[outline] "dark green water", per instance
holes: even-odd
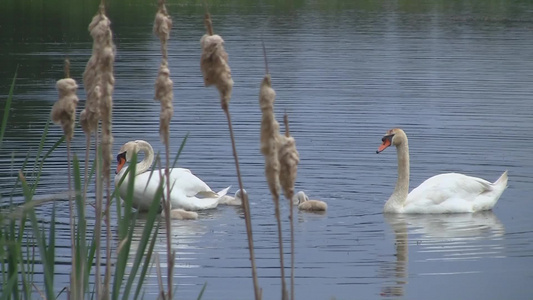
[[[533,213],[533,140],[528,138],[533,130],[533,4],[529,1],[213,1],[209,3],[216,31],[225,38],[235,84],[231,106],[245,187],[250,192],[259,279],[265,299],[278,299],[279,293],[277,238],[271,202],[263,175],[263,159],[259,151],[260,111],[257,102],[259,83],[264,73],[261,40],[265,40],[274,87],[277,91],[276,114],[289,113],[301,160],[296,188],[327,202],[330,210],[324,215],[298,213],[296,226],[296,298],[301,299],[527,299],[533,295],[531,261],[533,254],[533,234],[530,217]],[[87,27],[98,6],[96,1],[25,1],[4,0],[0,12],[0,111],[17,65],[19,74],[6,137],[0,151],[0,194],[4,202],[28,152],[34,153],[56,96],[55,81],[63,76],[63,57],[70,57],[73,77],[79,80],[92,49]],[[175,154],[186,132],[191,133],[180,161],[217,190],[232,184],[232,193],[237,185],[224,116],[219,107],[216,90],[204,88],[199,68],[199,40],[203,32],[204,1],[169,2],[174,24],[170,44],[170,63],[175,92],[175,115],[171,128],[172,150]],[[201,213],[198,221],[174,222],[173,246],[179,257],[175,273],[179,298],[195,299],[204,283],[208,283],[203,299],[251,299],[253,295],[242,211],[229,206]],[[144,139],[162,151],[158,135],[159,105],[152,100],[154,80],[159,62],[159,42],[151,33],[155,4],[144,1],[108,1],[117,50],[114,119],[115,152],[127,140]],[[393,151],[374,154],[384,132],[393,127],[402,127],[410,137],[412,188],[434,174],[452,171],[494,180],[505,170],[509,170],[509,186],[492,212],[481,215],[385,217],[380,211],[394,187],[397,160]],[[65,150],[59,149],[45,166],[37,195],[44,196],[66,189]],[[68,210],[64,200],[58,203],[58,252],[62,254],[56,271],[58,292],[68,281]],[[85,147],[83,134],[77,130],[73,148],[81,156]],[[150,296],[158,291],[154,270],[144,287]],[[44,144],[49,148],[62,133],[54,126]],[[155,250],[165,253],[163,238]],[[82,88],[77,95],[85,99]],[[42,207],[43,216],[50,208]]]

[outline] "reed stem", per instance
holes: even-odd
[[[244,211],[246,228],[249,248],[255,299],[260,300],[263,295],[258,283],[257,270],[255,263],[251,217],[248,197],[243,186],[238,159],[238,156],[235,143],[235,139],[229,109],[229,105],[233,83],[231,76],[231,71],[228,64],[228,56],[223,47],[223,41],[221,37],[214,34],[211,17],[206,3],[206,12],[204,16],[204,22],[207,33],[202,38],[200,42],[202,46],[202,53],[200,65],[204,76],[204,83],[206,87],[215,84],[220,94],[221,100],[221,107],[225,114],[227,119],[228,125],[239,186],[242,192],[242,206]]]
[[[170,37],[170,31],[172,27],[172,22],[165,5],[165,0],[158,0],[158,10],[155,17],[153,30],[155,35],[160,38],[162,59],[155,85],[155,100],[159,100],[161,105],[160,118],[160,136],[165,147],[165,153],[166,161],[163,175],[160,171],[160,177],[163,183],[166,177],[166,194],[164,193],[162,204],[165,215],[167,262],[167,280],[168,290],[166,296],[168,300],[173,298],[173,273],[175,258],[175,254],[172,250],[171,206],[170,195],[171,184],[170,179],[170,143],[169,138],[170,132],[169,127],[173,111],[172,98],[173,100],[172,81],[170,78],[170,71],[168,68],[168,53],[167,44]],[[164,289],[160,291],[164,296]]]
[[[289,206],[289,217],[290,225],[291,259],[291,277],[290,284],[291,292],[290,299],[293,300],[295,299],[294,293],[295,269],[294,263],[295,259],[295,254],[294,231],[294,211],[293,207],[292,200],[293,193],[290,193],[289,197],[287,198]],[[290,137],[290,132],[289,127],[288,116],[286,112],[284,115],[285,135],[286,137]]]
[[[258,281],[257,270],[255,260],[252,229],[251,216],[248,196],[247,193],[242,192],[242,204],[244,212],[246,229],[248,240],[248,245],[250,254],[250,258],[252,270],[252,275],[254,287],[254,294],[256,300],[261,300],[262,296],[262,290],[259,285]],[[224,110],[227,120],[230,134],[230,138],[232,143],[232,149],[235,162],[237,176],[239,187],[243,192],[244,190],[240,170],[237,151],[236,148],[235,141],[229,109],[226,105]]]
[[[95,167],[96,168],[95,183],[96,202],[95,209],[95,229],[94,234],[95,238],[96,258],[96,274],[95,282],[96,288],[95,288],[97,299],[101,299],[104,292],[110,293],[110,287],[104,288],[101,283],[100,271],[101,265],[101,238],[102,216],[102,208],[103,200],[102,183],[100,166],[101,166],[99,150],[98,144],[99,140],[98,135],[98,128],[95,132],[95,158],[96,162]],[[106,259],[108,260],[111,258],[107,257]],[[104,289],[102,292],[102,287]]]
[[[274,197],[275,209],[275,215],[277,223],[278,235],[279,250],[280,256],[280,267],[281,273],[282,291],[282,295],[281,299],[286,300],[287,298],[287,291],[285,278],[284,263],[284,256],[283,245],[282,232],[281,219],[280,212],[279,197],[275,198]]]
[[[79,296],[78,286],[76,272],[78,266],[76,261],[75,240],[75,222],[73,206],[72,184],[71,173],[71,166],[70,145],[70,141],[68,138],[66,142],[67,146],[67,163],[68,189],[69,193],[68,197],[69,201],[70,226],[71,236],[70,234],[71,250],[71,264],[72,268],[71,273],[71,285],[70,283],[71,290],[70,292],[77,297]]]
[[[110,178],[109,173],[106,177],[107,195],[107,201],[105,213],[106,235],[106,269],[104,281],[105,287],[103,297],[105,299],[109,299],[109,295],[111,294],[110,283],[111,285],[111,252],[112,244],[111,237],[112,239],[111,226],[111,217],[110,210],[112,202],[110,186]]]
[[[167,134],[165,137],[166,163],[165,173],[167,180],[166,189],[167,195],[166,200],[163,202],[166,216],[165,221],[166,226],[167,252],[167,277],[168,291],[167,293],[168,299],[172,299],[173,285],[173,276],[174,260],[175,256],[171,246],[172,237],[171,230],[171,217],[170,213],[171,209],[170,196],[170,159],[169,138]]]

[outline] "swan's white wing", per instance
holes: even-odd
[[[135,208],[140,211],[144,211],[148,210],[153,200],[158,188],[159,184],[159,174],[157,173],[151,174],[151,172],[146,172],[136,176],[134,185],[132,205]],[[122,199],[126,199],[129,179],[129,173],[119,188],[120,195]],[[119,184],[118,183],[123,173],[119,173],[115,178],[115,184]]]
[[[216,193],[203,181],[199,178],[193,174],[187,169],[177,168],[172,169],[170,176],[171,178],[171,187],[173,191],[176,190],[188,197],[192,197],[198,195],[198,194],[203,197],[216,197]]]
[[[447,173],[434,176],[428,179],[410,192],[404,207],[406,212],[415,211],[433,213],[460,212],[464,212],[473,211],[474,202],[479,195],[493,190],[491,183],[485,180],[478,178],[456,173]]]

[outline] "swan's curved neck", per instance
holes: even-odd
[[[391,196],[385,205],[385,212],[397,212],[404,204],[407,198],[409,191],[409,174],[410,170],[409,159],[409,149],[407,139],[405,139],[401,144],[397,146],[398,172],[398,176],[395,188]]]
[[[143,152],[144,156],[143,160],[137,164],[136,173],[136,175],[139,174],[143,173],[148,170],[151,166],[153,162],[154,158],[154,153],[153,149],[150,144],[147,143],[143,141],[139,141],[138,144],[138,152]]]

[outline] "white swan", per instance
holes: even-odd
[[[396,128],[388,131],[382,139],[382,144],[375,153],[379,153],[391,145],[396,146],[398,159],[398,178],[394,191],[384,206],[384,213],[455,213],[474,212],[492,209],[507,186],[508,177],[506,170],[498,180],[492,183],[483,179],[456,173],[439,174],[428,179],[409,193],[409,153],[407,136],[402,129]]]
[[[302,191],[299,191],[298,193],[294,195],[292,201],[293,201],[293,205],[298,205],[298,209],[300,210],[307,211],[319,212],[323,212],[327,210],[327,205],[325,202],[318,200],[309,200],[308,196]]]
[[[160,183],[160,171],[163,175],[165,170],[156,170],[152,172],[147,172],[153,162],[154,156],[154,152],[151,146],[148,142],[141,140],[137,140],[128,142],[122,146],[117,157],[118,162],[115,179],[116,187],[128,168],[123,168],[124,164],[130,161],[134,153],[144,152],[144,159],[136,165],[136,171],[132,206],[136,208],[140,211],[146,211],[153,200]],[[172,209],[196,210],[200,210],[216,208],[220,198],[224,196],[230,187],[216,193],[204,182],[196,176],[192,174],[190,170],[182,168],[172,168],[170,171],[170,185],[171,191],[170,200]],[[124,199],[126,198],[128,182],[130,174],[128,174],[119,188],[120,196]]]

